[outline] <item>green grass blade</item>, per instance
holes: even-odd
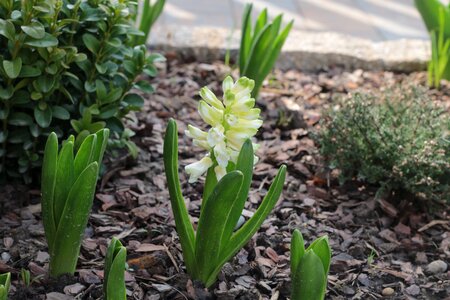
[[[305,253],[293,277],[292,284],[292,293],[291,300],[324,300],[326,285],[327,278],[322,267],[322,263],[319,257],[315,254],[313,250],[310,250]]]
[[[74,174],[74,157],[73,150],[74,146],[73,142],[66,142],[62,147],[58,158],[56,180],[54,199],[54,216],[56,229],[58,227],[61,220],[62,213],[65,206],[68,195],[75,179]]]
[[[286,166],[283,165],[279,170],[277,175],[271,185],[267,194],[264,198],[260,206],[252,217],[232,236],[229,243],[224,247],[219,256],[221,260],[217,265],[220,266],[226,262],[243,247],[259,228],[278,200],[283,188],[286,174]],[[217,267],[211,275],[210,278],[215,278],[220,271],[220,267]],[[215,281],[210,280],[206,285],[210,285]]]
[[[290,253],[291,252],[290,260],[291,264],[291,274],[295,273],[299,265],[299,263],[305,252],[304,240],[302,235],[300,231],[296,229],[295,229],[293,234],[292,236]]]
[[[86,227],[93,201],[98,173],[98,164],[94,162],[87,166],[76,180],[71,189],[66,202],[59,225],[56,232],[52,248],[50,264],[50,275],[54,277],[64,274],[73,274],[75,270],[78,258],[82,238]]]
[[[58,150],[58,140],[55,133],[51,133],[47,140],[45,148],[42,169],[42,181],[41,185],[42,201],[42,216],[45,233],[49,246],[53,244],[53,239],[56,232],[56,227],[54,213],[54,196],[56,181]]]
[[[164,161],[164,165],[170,197],[172,209],[183,252],[186,268],[191,275],[195,277],[196,272],[195,251],[194,253],[195,239],[195,235],[182,194],[178,174],[178,135],[176,123],[172,118],[168,124],[164,140],[164,148],[163,153]]]
[[[241,42],[239,52],[239,63],[240,73],[242,74],[245,68],[246,63],[250,49],[252,41],[252,29],[251,18],[252,4],[246,4],[244,11],[242,23],[241,36]]]
[[[226,224],[229,218],[234,218],[230,215],[233,213],[232,207],[238,199],[238,193],[241,188],[243,180],[243,174],[239,171],[232,171],[224,176],[217,184],[213,192],[206,203],[202,208],[197,230],[197,235],[195,245],[195,251],[198,270],[198,276],[201,281],[206,284],[211,274],[218,266],[220,250],[228,241],[224,239]],[[238,211],[238,217],[241,214]]]

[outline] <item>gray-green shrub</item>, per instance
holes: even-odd
[[[381,186],[380,192],[386,192],[393,191],[410,193],[423,199],[449,199],[450,175],[450,141],[448,134],[450,119],[447,113],[432,103],[422,90],[412,89],[398,89],[387,92],[380,96],[357,93],[342,101],[339,109],[329,111],[322,122],[318,140],[321,145],[321,152],[329,162],[331,166],[340,169],[342,181],[357,178]]]

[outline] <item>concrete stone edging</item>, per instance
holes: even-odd
[[[277,64],[282,69],[298,69],[306,71],[316,71],[334,66],[338,66],[348,70],[360,69],[369,70],[382,70],[402,72],[425,70],[430,54],[430,48],[429,41],[423,40],[401,39],[403,40],[377,42],[332,32],[311,32],[292,30],[285,44]],[[240,32],[236,29],[232,34],[229,29],[208,27],[166,26],[164,27],[156,27],[152,33],[150,41],[151,48],[162,51],[174,51],[183,58],[195,59],[200,62],[211,62],[215,60],[223,60],[228,47],[232,58],[236,58],[239,46]]]

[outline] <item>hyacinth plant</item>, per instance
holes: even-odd
[[[291,247],[291,273],[292,289],[291,300],[302,300],[306,299],[311,300],[322,300],[325,298],[327,282],[327,278],[331,261],[331,249],[329,245],[327,236],[323,236],[317,239],[305,250],[303,235],[297,230],[295,230],[292,236]]]
[[[112,238],[106,253],[104,275],[104,283],[103,287],[105,299],[108,300],[126,300],[125,272],[126,266],[126,248],[122,244],[117,238]]]
[[[193,126],[189,126],[186,135],[193,138],[193,144],[208,151],[207,155],[198,162],[189,165],[185,168],[190,177],[189,182],[193,183],[202,175],[206,173],[206,179],[200,216],[195,233],[182,195],[178,173],[178,132],[175,120],[169,120],[164,142],[164,164],[176,226],[183,252],[186,268],[191,277],[202,282],[206,287],[210,287],[216,280],[222,266],[243,247],[259,228],[276,203],[282,191],[286,173],[286,167],[282,165],[256,213],[239,229],[234,230],[244,208],[252,181],[253,167],[255,162],[254,147],[250,139],[262,124],[259,109],[254,108],[255,101],[250,95],[255,81],[242,77],[235,84],[230,76],[223,81],[223,101],[219,100],[207,87],[203,88],[200,93],[201,99],[198,110],[203,120],[212,127],[206,132]]]
[[[58,139],[55,133],[50,134],[45,147],[42,171],[42,212],[44,229],[48,244],[50,259],[49,268],[50,276],[55,277],[65,274],[74,274],[79,254],[82,239],[88,220],[93,201],[98,175],[99,165],[102,160],[109,136],[109,129],[105,128],[86,137],[74,156],[74,148],[75,138],[71,135],[64,143],[58,152]]]
[[[260,89],[265,78],[273,68],[277,59],[293,25],[293,20],[288,23],[284,28],[281,28],[282,22],[282,14],[278,15],[271,23],[268,19],[267,8],[261,12],[252,29],[252,21],[251,16],[252,8],[252,4],[247,4],[243,16],[241,34],[241,39],[239,51],[239,65],[240,75],[249,77],[254,79],[256,84],[252,92],[252,97],[257,98]]]
[[[5,274],[0,274],[0,300],[7,300],[10,287],[11,283],[11,277],[10,273],[3,273]]]

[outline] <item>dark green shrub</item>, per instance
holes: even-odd
[[[67,137],[71,132],[77,135],[76,145],[80,145],[81,141],[89,134],[95,132],[104,127],[110,128],[113,136],[123,131],[122,119],[130,111],[139,110],[144,100],[137,94],[128,91],[135,87],[147,92],[152,91],[152,87],[145,81],[134,82],[135,78],[143,72],[153,77],[156,72],[152,62],[160,56],[154,55],[147,56],[145,45],[132,46],[133,37],[143,34],[133,27],[134,17],[129,12],[134,10],[135,1],[83,0],[5,0],[0,3],[0,177],[23,177],[27,183],[31,180],[31,169],[40,165],[43,147],[47,136],[53,131],[61,137]]]
[[[450,141],[448,135],[449,123],[450,119],[446,113],[431,102],[422,91],[416,89],[402,90],[389,91],[378,98],[374,95],[362,94],[355,94],[342,102],[339,109],[328,112],[321,125],[321,131],[318,137],[321,145],[321,152],[330,163],[341,171],[341,177],[343,181],[355,178],[361,179],[373,184],[379,184],[381,188],[380,192],[388,192],[392,191],[407,192],[421,198],[440,200],[449,198],[450,176]]]

